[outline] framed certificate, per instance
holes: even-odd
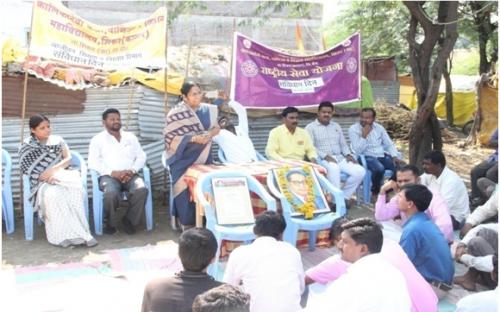
[[[251,203],[246,177],[228,177],[226,178],[216,178],[212,179],[212,183],[217,221],[219,225],[230,225],[253,224],[255,220]]]

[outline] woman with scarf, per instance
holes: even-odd
[[[174,203],[173,211],[174,217],[178,219],[183,230],[195,225],[195,204],[189,200],[189,192],[186,184],[184,180],[184,174],[191,165],[196,164],[207,164],[212,163],[211,150],[212,138],[218,134],[220,129],[217,123],[217,106],[208,104],[201,103],[202,97],[202,92],[200,87],[197,83],[191,82],[185,82],[181,89],[182,102],[170,110],[166,118],[166,126],[164,131],[167,160],[172,178]]]
[[[31,134],[20,147],[20,168],[22,173],[29,176],[31,193],[30,200],[34,209],[44,222],[47,236],[49,243],[63,247],[85,244],[89,247],[96,246],[97,242],[90,233],[88,222],[85,216],[83,202],[83,194],[84,190],[81,181],[79,171],[68,169],[71,158],[70,150],[62,138],[51,134],[50,121],[46,116],[38,114],[30,117],[29,124]]]

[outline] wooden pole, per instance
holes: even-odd
[[[167,63],[168,57],[168,48],[167,50],[168,44],[168,18],[167,1],[164,2],[164,3],[166,15],[165,18],[166,19],[165,24],[165,52],[164,83],[164,109],[165,117],[167,116],[168,112],[168,107],[167,82],[168,74],[167,76],[168,61]]]
[[[24,137],[25,116],[26,112],[27,96],[28,74],[28,67],[27,67],[29,59],[31,44],[32,31],[33,23],[33,11],[35,6],[35,2],[33,2],[31,18],[30,29],[27,40],[28,45],[28,49],[25,62],[24,69],[25,70],[23,90],[23,95],[21,115],[21,126],[20,143],[22,144]],[[21,182],[22,184],[22,180],[21,178]],[[22,193],[22,189],[21,187],[21,191]]]
[[[189,74],[189,70],[190,58],[192,47],[192,35],[190,35],[188,47],[186,63],[185,68],[185,76],[184,74],[185,79],[187,79]]]
[[[125,129],[128,130],[130,120],[131,112],[132,101],[135,90],[135,79],[133,78],[132,77],[129,83],[129,94],[128,103],[127,116],[126,125]]]
[[[226,88],[226,94],[231,100],[231,95],[230,95],[232,79],[233,71],[233,62],[234,46],[235,44],[234,39],[234,35],[236,31],[236,18],[233,18],[232,36],[231,37],[232,44],[231,51],[230,60],[230,64],[229,81]]]

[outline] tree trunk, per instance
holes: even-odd
[[[481,74],[489,72],[491,65],[491,60],[488,60],[487,51],[487,44],[489,40],[490,35],[493,31],[494,26],[490,21],[490,13],[489,9],[484,10],[486,11],[481,11],[473,16],[475,26],[477,27],[479,50],[480,61],[479,68],[479,74]],[[473,12],[476,12],[480,10],[486,5],[488,5],[488,2],[478,1],[469,1],[469,4]],[[497,56],[493,55],[492,58],[497,58]],[[495,50],[494,54],[496,54]]]
[[[445,95],[446,111],[447,121],[449,126],[454,126],[453,103],[452,88],[452,84],[450,76],[452,65],[451,67],[452,62],[450,57],[445,63],[445,66],[443,70],[443,74],[445,82]]]
[[[458,2],[448,1],[439,2],[438,13],[438,24],[433,23],[427,17],[422,6],[424,2],[406,1],[403,2],[410,12],[411,18],[407,39],[409,46],[409,58],[418,98],[418,107],[416,117],[410,130],[409,163],[419,166],[424,155],[432,149],[442,150],[442,140],[438,122],[434,111],[434,107],[437,97],[442,74],[446,61],[449,57],[458,36],[456,23],[448,23],[457,20],[457,14]],[[418,25],[423,29],[424,38],[421,43],[417,43]],[[436,48],[437,55],[432,63],[431,57]]]

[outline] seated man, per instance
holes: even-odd
[[[386,193],[391,190],[398,192],[404,185],[411,184],[420,184],[419,169],[412,165],[408,165],[398,169],[396,173],[397,182],[390,180],[382,186],[375,207],[375,219],[379,221],[385,221],[393,219],[400,216],[403,224],[407,221],[408,217],[405,213],[400,210],[398,206],[399,197],[397,194],[391,198],[388,203]],[[446,203],[440,194],[438,190],[429,189],[433,195],[429,208],[424,211],[429,217],[439,228],[448,242],[452,244],[454,237],[452,223]]]
[[[453,229],[457,230],[461,228],[470,212],[469,207],[469,201],[467,191],[465,184],[458,174],[453,171],[446,166],[446,160],[444,154],[440,151],[431,151],[424,156],[422,166],[425,173],[421,177],[421,183],[425,186],[439,190],[446,202],[452,219]]]
[[[496,149],[494,153],[487,159],[477,165],[473,167],[470,173],[471,181],[471,188],[470,199],[473,206],[477,206],[482,204],[489,198],[485,194],[484,188],[481,192],[481,186],[477,181],[482,178],[493,183],[498,183],[498,150]],[[497,148],[498,146],[498,128],[493,134],[490,139],[489,146]]]
[[[412,311],[424,311],[429,312],[437,310],[438,299],[431,287],[416,270],[398,243],[388,239],[384,239],[380,255],[388,261],[402,273],[406,281],[406,285],[408,289],[412,304]],[[306,285],[316,282],[322,284],[326,284],[335,280],[347,272],[348,267],[352,264],[342,260],[340,255],[334,255],[306,271]],[[337,245],[341,238],[342,226],[350,220],[343,218],[338,218],[333,222],[330,234],[330,239],[333,245]]]
[[[286,107],[282,113],[282,118],[283,124],[271,130],[269,136],[266,148],[266,154],[269,159],[274,160],[309,160],[310,162],[317,163],[317,155],[308,132],[300,127],[297,127],[299,115],[297,107]]]
[[[117,109],[112,108],[105,110],[102,116],[103,123],[105,130],[97,134],[92,138],[89,146],[88,165],[89,169],[95,170],[99,175],[99,188],[103,193],[103,204],[107,221],[104,232],[108,234],[113,234],[116,232],[115,213],[120,204],[121,194],[122,191],[128,191],[128,198],[129,208],[122,220],[125,232],[128,234],[133,234],[143,215],[148,194],[148,190],[143,179],[136,173],[144,167],[146,160],[146,155],[136,137],[133,133],[121,130],[121,120],[120,113]]]
[[[487,291],[480,292],[469,295],[459,300],[456,305],[457,307],[456,312],[498,312],[498,303],[499,293],[498,286],[495,290]],[[493,269],[491,272],[491,279],[497,282],[498,280],[498,257],[496,253],[492,259],[492,265]]]
[[[257,155],[253,144],[248,135],[248,122],[245,108],[235,101],[232,101],[228,103],[236,112],[238,116],[238,125],[236,128],[227,117],[223,117],[219,119],[219,126],[222,128],[218,135],[213,138],[213,141],[217,143],[222,150],[228,162],[235,163],[241,163],[257,161]]]
[[[498,215],[498,190],[497,188],[485,204],[478,207],[468,216],[463,227],[460,231],[460,237],[462,238],[474,227],[488,220],[493,217]]]
[[[319,156],[319,163],[327,169],[327,178],[335,187],[340,188],[340,175],[341,171],[349,175],[342,188],[344,194],[344,198],[349,199],[355,191],[358,186],[363,180],[365,173],[364,168],[359,165],[351,153],[349,148],[346,142],[341,128],[339,124],[332,121],[332,116],[334,111],[334,107],[331,102],[323,102],[319,105],[318,112],[318,119],[306,126],[306,129],[309,133],[312,139],[314,145]]]
[[[373,220],[366,218],[361,218],[345,223],[342,227],[341,241],[337,244],[341,252],[341,259],[349,263],[349,268],[338,279],[328,284],[322,291],[317,292],[310,288],[306,311],[382,311],[391,312],[410,311],[411,307],[410,297],[403,274],[380,254],[383,242],[383,235],[380,226]]]
[[[400,244],[419,273],[430,283],[438,298],[442,299],[452,287],[451,284],[454,273],[454,265],[448,244],[440,230],[424,212],[428,207],[432,199],[432,193],[423,185],[408,184],[403,187],[399,194],[399,209],[407,215],[408,221],[404,224]]]
[[[476,287],[476,281],[480,281],[490,289],[496,288],[497,281],[492,280],[490,273],[492,270],[492,257],[498,250],[498,223],[481,224],[474,228],[458,243],[455,254],[455,260],[464,264],[469,268],[465,275],[454,278],[454,283],[458,284],[468,290],[475,291]]]
[[[208,290],[221,285],[221,283],[216,281],[210,276],[206,272],[208,266],[214,259],[218,248],[216,239],[211,231],[201,228],[192,228],[183,232],[179,238],[178,247],[178,253],[184,270],[171,277],[155,279],[147,284],[144,291],[142,306],[142,312],[159,311],[186,312],[191,312],[194,299],[198,295],[203,293]]]
[[[242,287],[243,291],[250,295],[250,311],[258,312],[262,311],[285,312],[301,310],[300,303],[301,295],[304,290],[304,273],[300,253],[295,247],[281,240],[286,224],[283,216],[273,211],[266,211],[258,216],[255,221],[254,232],[257,237],[251,244],[238,247],[230,254],[224,276],[223,281],[229,284]]]
[[[362,108],[360,116],[360,122],[352,125],[349,129],[349,136],[353,150],[357,154],[361,154],[365,155],[368,169],[372,174],[372,192],[378,195],[380,188],[385,170],[391,170],[395,173],[395,165],[399,164],[398,151],[383,126],[375,122],[376,113],[373,108]]]
[[[250,296],[239,289],[238,287],[227,284],[223,284],[223,285],[213,288],[197,296],[193,302],[192,311],[195,312],[250,312]]]

